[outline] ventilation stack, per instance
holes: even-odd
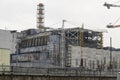
[[[37,16],[38,14],[37,21],[37,27],[41,32],[44,28],[44,7],[43,3],[39,3],[38,6],[37,11],[38,9]]]

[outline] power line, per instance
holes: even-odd
[[[120,20],[120,16],[115,22],[114,24],[115,24]]]
[[[62,22],[60,21],[59,21],[55,23],[50,25],[50,27],[58,24]],[[49,27],[49,26],[48,25],[48,27]]]
[[[120,1],[120,0],[113,3],[114,4],[119,3]]]
[[[79,27],[78,25],[70,21],[67,21],[68,23],[74,26],[78,26]]]

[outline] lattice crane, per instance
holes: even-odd
[[[105,2],[103,6],[108,7],[106,8],[110,9],[110,7],[120,7],[120,5],[110,4]],[[120,27],[120,25],[112,25],[110,24],[105,27],[110,28],[115,28]]]

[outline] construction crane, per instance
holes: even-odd
[[[108,7],[106,8],[110,9],[110,7],[120,7],[120,5],[110,4],[105,2],[103,6]]]
[[[110,7],[120,7],[120,5],[110,4],[105,2],[103,6],[108,7],[106,8],[110,9]],[[120,25],[112,25],[110,24],[105,27],[110,28],[115,28],[120,27]]]
[[[112,64],[113,66],[112,61],[112,38],[110,36],[110,69],[112,69]],[[120,7],[120,5],[116,5],[112,4],[104,3],[104,7],[105,5],[109,10],[110,8],[111,7]],[[110,28],[116,28],[120,27],[120,25],[114,25],[110,24],[105,27]],[[116,21],[117,22],[120,18]]]
[[[115,28],[120,27],[120,25],[108,25],[105,27],[110,28]]]

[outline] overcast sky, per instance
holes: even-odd
[[[108,10],[107,8],[103,6],[104,2],[119,4],[120,4],[120,1],[118,0],[0,0],[0,29],[17,30],[19,31],[30,28],[36,28],[36,20],[37,4],[40,2],[44,3],[45,7],[45,26],[50,27],[56,28],[60,28],[62,24],[60,22],[58,25],[50,26],[55,23],[63,20],[63,19],[67,20],[73,24],[77,25],[75,26],[67,26],[70,24],[66,23],[65,26],[66,28],[71,27],[81,27],[82,23],[84,23],[85,28],[90,29],[104,29],[108,31],[108,33],[104,33],[104,46],[109,46],[109,38],[111,37],[113,38],[112,43],[113,41],[113,47],[120,48],[120,28],[112,29],[107,29],[105,26],[110,23],[120,24],[120,20],[116,23],[115,23],[118,18],[120,18],[120,8],[112,8]]]

